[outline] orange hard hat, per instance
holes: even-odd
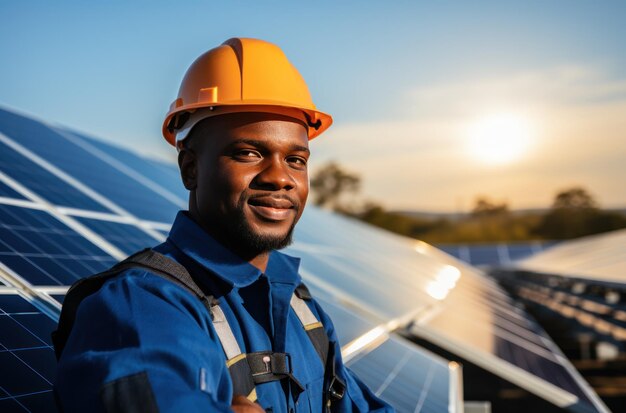
[[[261,112],[276,113],[300,119],[308,126],[309,140],[318,136],[332,124],[332,117],[325,113],[318,111],[313,103],[306,83],[295,67],[290,62],[278,46],[262,40],[246,38],[231,38],[215,48],[208,51],[195,60],[186,72],[180,87],[177,99],[172,103],[163,124],[163,135],[168,142],[175,146],[186,137],[194,124],[207,117],[236,112]]]

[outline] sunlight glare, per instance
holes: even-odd
[[[486,117],[478,120],[471,125],[469,129],[468,150],[471,155],[477,160],[489,164],[504,164],[514,162],[523,156],[528,150],[531,144],[532,135],[529,121],[523,117],[511,114],[500,114]]]

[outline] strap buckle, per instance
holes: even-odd
[[[345,383],[337,376],[333,376],[330,383],[328,390],[329,395],[336,400],[340,400],[344,397],[345,393],[346,387]]]

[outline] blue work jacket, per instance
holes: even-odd
[[[55,390],[65,412],[105,411],[103,399],[112,386],[116,386],[117,393],[163,412],[230,412],[233,389],[223,350],[207,309],[199,299],[180,286],[142,269],[130,269],[107,281],[98,292],[84,299],[78,310],[74,326],[59,362]],[[299,259],[275,251],[271,252],[267,268],[264,273],[231,252],[210,236],[184,212],[179,212],[167,240],[153,249],[183,264],[217,298],[242,352],[272,351],[290,353],[293,374],[305,389],[296,399],[283,380],[264,383],[256,385],[257,401],[265,410],[275,413],[308,412],[323,412],[324,368],[314,346],[290,305],[291,296],[301,281],[298,271]],[[394,411],[391,407],[376,397],[342,362],[333,323],[314,299],[306,303],[323,325],[336,354],[339,376],[346,384],[346,392],[338,406],[338,411]]]

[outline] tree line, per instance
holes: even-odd
[[[357,174],[350,172],[335,162],[329,162],[317,171],[310,181],[315,204],[393,232],[432,243],[445,243],[500,242],[539,240],[564,240],[618,229],[626,228],[626,215],[620,212],[603,210],[585,188],[577,186],[561,190],[555,196],[552,204],[545,212],[512,212],[506,202],[495,202],[484,196],[477,197],[471,212],[455,219],[443,217],[427,218],[386,210],[380,203],[373,201],[357,201],[362,179]]]

